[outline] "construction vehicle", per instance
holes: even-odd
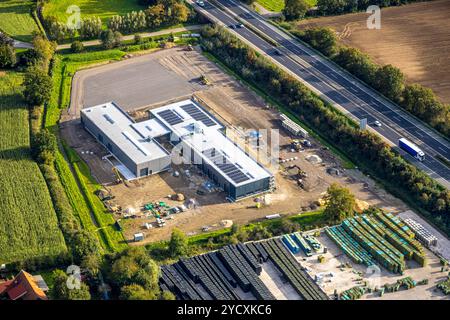
[[[114,166],[112,170],[113,172],[116,176],[116,183],[119,184],[123,182],[123,180],[117,168],[115,167]]]
[[[203,74],[199,77],[199,81],[204,85],[208,85],[209,83],[209,81],[207,77]]]
[[[292,149],[293,149],[298,152],[298,151],[302,150],[302,144],[300,140],[296,139],[292,139],[291,142]]]

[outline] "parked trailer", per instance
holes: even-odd
[[[416,145],[404,138],[400,138],[398,142],[399,147],[420,161],[424,161],[425,157],[425,155],[423,151]]]

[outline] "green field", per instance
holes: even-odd
[[[256,0],[256,2],[263,6],[265,8],[270,11],[277,12],[281,12],[283,9],[285,5],[285,4],[284,0]],[[317,4],[317,0],[306,0],[307,3],[312,7],[316,5]]]
[[[81,18],[96,16],[100,17],[104,23],[111,17],[115,15],[123,15],[129,12],[140,10],[146,8],[137,4],[137,0],[51,0],[44,5],[44,10],[43,12],[44,16],[54,16],[62,22],[66,22],[71,14],[67,13],[66,12],[69,6],[74,5],[78,6],[80,9]]]
[[[57,172],[72,208],[83,228],[96,234],[103,249],[108,252],[119,251],[127,246],[121,232],[116,229],[114,219],[106,210],[99,198],[94,194],[101,186],[93,179],[87,166],[72,149],[65,145],[57,154],[55,163]],[[97,51],[75,54],[56,55],[52,71],[52,76],[54,88],[50,101],[47,106],[45,120],[45,126],[54,132],[58,132],[57,125],[61,110],[68,107],[70,101],[71,81],[73,76],[77,70],[98,63],[115,60],[120,60],[126,53],[119,50],[109,50],[107,51]]]
[[[32,1],[26,0],[0,0],[0,30],[5,33],[18,40],[29,42],[33,39],[31,35],[33,31],[38,31],[38,28],[30,13],[32,5]]]
[[[11,72],[0,77],[0,263],[17,261],[35,257],[56,255],[66,250],[65,244],[45,181],[37,164],[30,158],[29,116],[28,109],[20,95],[22,78],[20,74]]]

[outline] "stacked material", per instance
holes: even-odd
[[[404,222],[414,233],[417,239],[421,242],[428,247],[437,245],[437,238],[426,229],[419,223],[412,219],[408,218],[404,220]]]
[[[299,125],[286,116],[287,115],[282,114],[280,117],[282,122],[282,126],[291,133],[296,136],[301,136],[305,138],[309,137],[308,136],[308,132]]]
[[[406,267],[405,260],[414,260],[424,267],[426,261],[423,247],[413,238],[414,234],[411,231],[408,226],[398,219],[390,214],[378,212],[370,216],[366,215],[358,216],[344,220],[341,225],[327,228],[326,233],[355,263],[364,264],[368,266],[372,265],[375,261],[390,271],[396,273],[402,274]]]
[[[361,298],[369,289],[367,287],[363,286],[357,286],[352,288],[351,288],[342,292],[340,296],[340,299],[343,300],[357,300]]]
[[[303,251],[307,257],[312,256],[312,250],[305,238],[298,232],[291,234],[290,236],[298,245]]]

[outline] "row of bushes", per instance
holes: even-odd
[[[335,34],[331,29],[325,28],[313,28],[302,31],[292,31],[292,33],[334,61],[349,72],[377,90],[385,96],[396,103],[404,109],[427,123],[434,128],[446,136],[450,138],[450,105],[441,103],[431,90],[418,84],[407,84],[405,80],[405,75],[397,68],[391,65],[380,66],[373,62],[369,56],[354,48],[338,45]]]
[[[446,233],[450,234],[450,220],[448,214],[450,210],[450,192],[420,170],[406,161],[389,147],[379,136],[366,130],[360,131],[358,125],[329,105],[325,103],[297,80],[271,63],[264,57],[258,54],[224,29],[217,27],[206,27],[202,32],[203,37],[201,41],[204,49],[217,57],[246,81],[266,92],[274,98],[322,136],[341,150],[351,159],[365,167],[371,174],[381,181],[395,194],[412,203]]]

